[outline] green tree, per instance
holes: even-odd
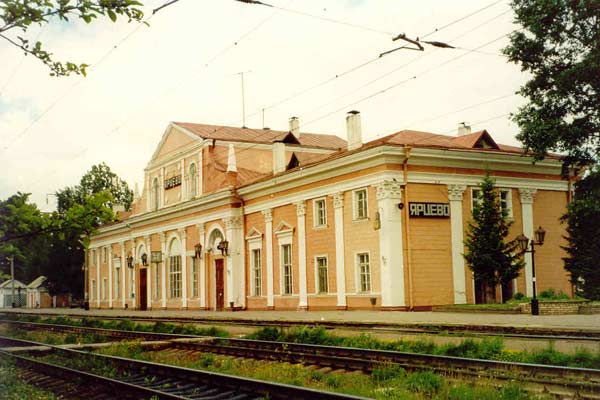
[[[574,198],[569,205],[567,214],[563,217],[563,221],[567,222],[568,244],[565,248],[568,255],[564,260],[566,269],[571,275],[571,282],[581,288],[584,297],[594,300],[600,300],[600,241],[596,239],[600,237],[600,168],[596,168],[587,177],[576,184]]]
[[[111,21],[115,22],[119,16],[125,17],[130,21],[142,21],[143,13],[140,7],[141,3],[134,0],[99,0],[95,1],[85,0],[2,0],[0,4],[0,37],[23,51],[26,55],[30,54],[44,63],[51,71],[50,76],[65,76],[73,73],[85,75],[88,64],[76,64],[72,62],[63,62],[55,61],[52,54],[43,48],[43,44],[39,41],[32,43],[27,39],[17,35],[16,31],[25,32],[33,25],[46,25],[52,17],[56,17],[64,21],[68,21],[72,18],[79,19],[89,23],[99,17],[108,17]]]
[[[512,118],[519,126],[521,131],[517,137],[539,160],[544,158],[549,151],[558,151],[566,154],[565,165],[586,164],[599,159],[600,151],[600,61],[600,2],[596,0],[513,0],[512,4],[516,17],[516,22],[523,28],[510,34],[510,45],[503,50],[512,62],[519,64],[522,70],[530,74],[532,78],[517,92],[527,99],[528,103],[519,108]]]
[[[469,226],[465,242],[466,250],[464,257],[469,267],[473,272],[476,285],[481,285],[484,302],[496,302],[495,290],[498,285],[505,287],[517,276],[524,265],[519,249],[517,240],[506,241],[511,223],[507,218],[507,210],[502,209],[499,194],[495,187],[495,180],[489,176],[489,171],[479,186],[479,192],[478,199],[473,206],[472,215],[473,219]]]

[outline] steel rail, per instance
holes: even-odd
[[[175,318],[144,316],[130,316],[126,317],[106,316],[98,316],[80,313],[64,314],[59,314],[48,312],[30,313],[4,312],[0,311],[0,314],[9,315],[23,315],[27,316],[36,315],[56,317],[60,316],[80,318],[90,318],[102,320],[118,320],[127,319],[132,321],[149,322],[181,323],[262,327],[266,325],[283,327],[306,326],[317,326],[329,329],[375,330],[383,332],[414,334],[450,334],[454,335],[465,334],[472,336],[489,336],[510,337],[526,339],[561,340],[600,341],[600,329],[559,328],[528,327],[481,325],[432,324],[424,323],[404,324],[380,322],[358,321],[332,321],[292,320],[284,321],[276,320],[258,321],[236,318],[221,318],[217,317],[201,318]]]
[[[134,375],[124,379],[111,378],[128,385],[144,387],[159,392],[154,394],[160,398],[167,398],[240,399],[264,398],[277,399],[317,399],[330,400],[353,399],[365,399],[360,397],[271,382],[216,373],[120,357],[92,353],[26,340],[20,340],[0,336],[0,344],[4,340],[12,341],[13,345],[45,347],[66,356],[71,359],[85,357],[92,360],[114,365],[120,370]],[[3,350],[0,354],[7,353]]]

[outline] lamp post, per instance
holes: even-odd
[[[535,245],[541,246],[543,245],[546,233],[544,229],[540,226],[534,233],[535,239],[530,240],[523,234],[517,237],[522,253],[530,252],[532,256],[532,274],[533,296],[531,302],[531,315],[539,315],[539,303],[536,294],[536,284],[535,261]],[[531,250],[528,249],[530,243]]]

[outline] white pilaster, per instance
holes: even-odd
[[[112,270],[113,266],[112,257],[112,245],[109,245],[108,248],[108,294],[109,308],[112,309],[113,305],[113,293],[112,276],[113,278]]]
[[[233,209],[231,212],[235,214],[224,219],[226,238],[229,243],[229,249],[227,257],[227,275],[226,279],[227,285],[227,301],[226,308],[232,301],[235,306],[245,307],[245,281],[243,255],[243,241],[241,209]]]
[[[187,283],[188,279],[187,264],[187,233],[184,227],[184,229],[179,230],[180,237],[181,241],[181,257],[182,279],[182,307],[187,310],[187,302],[188,298],[187,293]]]
[[[181,181],[180,200],[181,202],[186,200],[188,198],[187,195],[187,186],[186,181],[184,178],[186,174],[185,168],[185,164],[184,159],[181,159],[179,168],[180,168]]]
[[[206,307],[206,299],[205,264],[205,257],[203,253],[199,260],[199,275],[200,273],[199,282],[199,287],[200,305],[201,309]],[[205,228],[203,223],[201,223],[196,225],[198,231],[199,243],[201,243],[203,247],[204,252],[206,248],[205,237]]]
[[[343,209],[343,203],[344,197],[343,192],[333,194],[334,214],[335,236],[336,268],[336,280],[337,302],[337,307],[347,307],[346,298],[345,275],[344,232]]]
[[[131,255],[133,258],[133,268],[128,268],[130,276],[130,299],[131,309],[135,309],[137,304],[136,295],[135,272],[136,271],[135,267],[137,259],[135,244],[135,240],[133,235],[130,240],[131,246]]]
[[[267,283],[267,307],[272,308],[274,305],[274,296],[273,292],[274,288],[273,281],[274,281],[273,274],[273,248],[272,209],[262,210],[265,220],[265,229],[266,251],[266,261]]]
[[[454,291],[454,304],[466,304],[466,299],[465,263],[463,256],[464,250],[463,218],[462,207],[463,193],[466,189],[466,185],[451,184],[447,186],[450,205],[451,231],[451,242],[452,264]]]
[[[100,292],[101,284],[100,280],[101,258],[101,254],[104,250],[100,247],[97,252],[97,264],[96,262],[97,268],[96,291],[97,291],[96,295],[97,303],[97,307],[100,308],[100,299],[101,301]]]
[[[305,223],[306,205],[305,201],[296,202],[297,212],[298,246],[299,272],[299,308],[308,308],[307,297],[307,273],[306,250],[306,240]]]
[[[121,256],[121,276],[122,274],[121,285],[122,307],[124,308],[127,301],[126,275],[126,271],[128,268],[126,257],[125,246],[125,241],[120,242]]]
[[[146,183],[146,211],[148,211],[152,210],[151,196],[152,190],[152,179],[149,173],[146,173],[145,179]]]
[[[164,310],[166,307],[166,265],[168,258],[167,250],[166,245],[166,236],[164,232],[160,232],[161,250],[162,254],[161,271],[161,306]]]
[[[519,190],[522,210],[522,224],[523,234],[530,240],[534,238],[533,206],[534,198],[537,190],[532,188],[521,188]],[[524,255],[525,261],[525,266],[526,296],[533,296],[532,266],[532,256],[529,252]]]
[[[165,203],[165,189],[164,184],[166,176],[166,169],[167,168],[163,167],[161,169],[161,173],[159,177],[159,182],[158,182],[160,189],[159,188],[160,194],[159,208],[160,208],[164,207]]]
[[[151,309],[151,266],[150,268],[151,262],[151,243],[150,236],[144,236],[144,240],[146,249],[146,253],[148,265],[146,269],[147,274],[146,275],[146,289],[147,309]]]
[[[381,224],[379,232],[380,256],[381,256],[380,269],[381,289],[382,307],[401,307],[405,306],[405,295],[403,253],[402,223],[401,212],[398,205],[401,201],[401,196],[402,190],[399,182],[391,181],[384,181],[376,186],[376,194]]]
[[[202,195],[203,191],[203,157],[202,155],[203,149],[201,148],[198,155],[198,164],[197,171],[198,175],[197,180],[198,178],[197,187],[197,196],[198,196]]]

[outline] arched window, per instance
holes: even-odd
[[[169,246],[169,290],[170,298],[177,298],[181,297],[182,277],[181,260],[181,256],[180,243],[178,239],[174,238],[171,242]]]
[[[214,229],[210,234],[208,242],[209,248],[213,250],[213,251],[217,251],[217,247],[221,242],[223,239],[223,235],[219,229]]]
[[[157,210],[159,206],[159,193],[158,178],[155,177],[153,181],[152,191],[153,201],[153,205],[155,210]]]
[[[193,198],[197,196],[197,176],[196,165],[197,164],[193,163],[190,166],[189,170],[190,182],[190,197]]]

